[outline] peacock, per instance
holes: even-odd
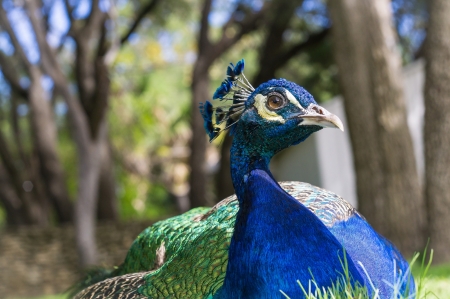
[[[156,223],[142,232],[133,243],[123,264],[116,269],[91,278],[88,283],[93,284],[77,294],[76,298],[283,298],[306,298],[297,281],[307,288],[330,287],[343,280],[355,286],[366,286],[371,295],[377,293],[382,298],[390,298],[399,293],[412,297],[415,289],[413,277],[409,273],[408,264],[393,244],[378,234],[352,206],[338,195],[307,183],[295,182],[277,183],[269,169],[269,162],[276,153],[290,146],[299,144],[313,133],[327,127],[343,129],[342,121],[316,103],[314,99],[304,88],[284,79],[273,79],[254,88],[244,76],[244,60],[227,68],[227,77],[213,95],[213,99],[219,99],[223,104],[215,107],[208,101],[200,106],[206,131],[211,141],[227,130],[234,136],[231,151],[231,174],[236,194],[223,200],[211,208],[197,208],[175,217]]]

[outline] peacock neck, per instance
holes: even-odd
[[[258,150],[247,143],[241,136],[235,136],[230,152],[230,164],[232,181],[239,203],[242,204],[245,191],[245,183],[250,172],[257,169],[263,170],[271,175],[269,168],[270,161],[273,155],[269,153],[263,154],[257,151]]]

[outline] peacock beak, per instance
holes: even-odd
[[[310,104],[305,113],[300,116],[303,120],[299,125],[315,125],[320,126],[326,128],[337,128],[344,132],[344,127],[342,121],[335,115],[331,113],[324,108],[318,105],[314,104]]]

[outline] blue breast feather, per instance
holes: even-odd
[[[412,276],[409,272],[409,265],[403,258],[399,252],[388,240],[381,236],[358,214],[354,214],[347,220],[339,222],[331,227],[330,230],[333,234],[346,249],[348,253],[365,279],[366,285],[370,291],[372,283],[379,290],[380,298],[390,298],[393,292],[393,286],[388,284],[396,283],[400,285],[399,289],[401,294],[413,294],[415,290],[414,280]],[[365,275],[365,272],[370,273],[370,278]]]
[[[229,251],[229,261],[224,285],[214,298],[272,298],[277,297],[281,290],[293,298],[304,298],[303,292],[296,282],[298,280],[306,287],[313,276],[319,286],[330,286],[341,277],[343,254],[343,247],[322,222],[309,210],[289,195],[263,170],[251,170],[246,183],[245,199],[238,213],[233,236]],[[363,285],[364,281],[357,268],[350,258],[347,258],[349,272],[354,281]]]
[[[409,274],[409,265],[395,246],[389,241],[375,231],[367,222],[349,203],[339,196],[332,192],[306,183],[294,182],[282,182],[281,185],[290,195],[297,199],[316,215],[327,226],[330,231],[345,248],[365,280],[366,286],[371,290],[373,284],[379,291],[381,298],[390,298],[394,288],[388,284],[400,283],[400,293],[412,295],[415,290],[414,278]],[[370,277],[366,277],[365,272],[370,273]]]

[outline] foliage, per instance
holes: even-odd
[[[392,3],[395,24],[398,34],[403,61],[405,64],[411,62],[417,57],[422,55],[421,47],[426,34],[426,29],[428,18],[427,4],[425,0],[394,0]]]
[[[133,42],[122,50],[117,57],[112,78],[112,95],[111,112],[109,116],[110,134],[117,165],[117,173],[118,193],[122,218],[158,218],[174,211],[174,202],[170,202],[170,192],[178,193],[175,189],[186,189],[185,184],[187,174],[185,162],[188,151],[186,144],[190,134],[187,121],[190,102],[189,91],[191,67],[189,58],[194,55],[192,27],[186,26],[176,17],[170,17],[165,23],[165,28],[149,30],[148,34]],[[178,190],[181,195],[186,190]]]
[[[125,219],[159,216],[174,213],[176,198],[186,193],[186,167],[187,143],[191,133],[188,125],[190,106],[190,90],[192,67],[198,49],[196,37],[198,33],[201,1],[195,0],[171,1],[161,1],[153,13],[145,17],[138,30],[131,35],[128,41],[119,51],[111,70],[111,92],[112,98],[108,115],[110,140],[115,158],[115,174],[121,217]],[[299,83],[311,92],[319,102],[327,101],[339,92],[336,81],[336,72],[329,38],[325,38],[323,42],[302,52],[276,72],[276,77],[282,77]],[[251,80],[263,66],[258,65],[262,45],[270,28],[264,28],[242,37],[232,49],[215,61],[209,72],[211,80],[210,91],[211,95],[223,79],[225,67],[232,61],[246,60],[246,76]],[[424,26],[427,16],[423,0],[406,1],[394,0],[393,5],[398,32],[406,61],[410,61],[419,48],[424,35]],[[331,26],[325,1],[319,0],[305,0],[298,7],[283,37],[284,49],[304,40],[310,34]],[[77,182],[77,160],[76,149],[68,127],[67,108],[60,97],[52,99],[58,127],[58,152],[65,171],[65,179],[70,197],[75,199]],[[0,110],[0,127],[12,148],[15,158],[18,154],[11,131],[11,123],[7,114],[12,103],[10,89],[0,72],[1,101]],[[136,13],[151,1],[117,1],[117,12],[116,27],[119,35],[123,35],[132,23]],[[221,27],[238,2],[214,1],[209,20],[211,24],[211,40],[217,40],[222,34]],[[32,151],[33,145],[29,123],[29,108],[27,103],[21,101],[17,110],[23,145],[27,151]],[[58,55],[65,70],[73,62],[74,44],[70,35],[64,37],[65,32],[59,32],[62,37]],[[50,19],[51,32],[58,29],[51,16],[53,2],[45,2],[44,14]],[[2,34],[0,50],[10,55],[6,46],[9,42]],[[28,84],[26,76],[21,74],[22,86]],[[251,1],[244,2],[255,7],[262,4]],[[226,34],[235,34],[236,28],[229,28]],[[5,214],[0,212],[0,223],[4,222]],[[220,147],[221,139],[214,143]],[[80,20],[86,16],[78,15]]]

